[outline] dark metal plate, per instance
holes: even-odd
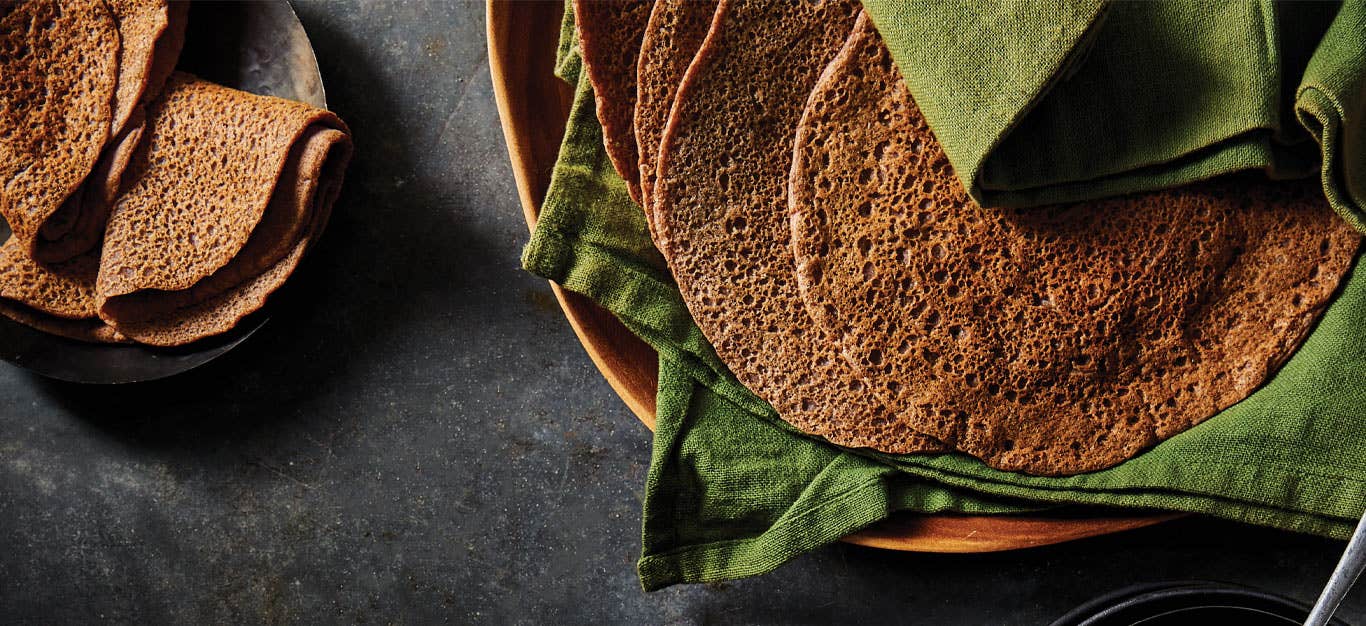
[[[320,107],[327,106],[316,59],[306,33],[287,0],[260,0],[249,2],[195,2],[191,8],[184,51],[178,67],[213,81],[254,93],[298,100]],[[114,384],[156,380],[191,370],[217,358],[243,342],[266,322],[269,314],[263,311],[245,319],[237,328],[221,336],[176,349],[86,344],[42,333],[0,316],[0,359],[44,376],[71,382],[98,384]],[[8,227],[0,219],[0,242],[9,236]]]

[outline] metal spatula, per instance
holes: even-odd
[[[1364,515],[1354,532],[1343,555],[1305,622],[1305,626],[1323,626],[1327,624],[1366,566],[1366,515]]]

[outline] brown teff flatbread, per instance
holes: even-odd
[[[118,79],[114,103],[114,117],[111,134],[116,135],[122,130],[139,105],[144,105],[158,94],[177,62],[183,44],[189,6],[189,1],[147,0],[106,0],[116,22],[121,44]]]
[[[857,5],[851,1],[799,2],[721,1],[707,37],[682,82],[662,144],[659,175],[655,189],[659,235],[684,298],[696,322],[737,377],[794,425],[844,446],[885,445],[883,440],[850,436],[838,428],[849,421],[887,423],[891,419],[840,354],[836,340],[826,337],[807,315],[795,280],[787,213],[786,188],[795,130],[806,98],[821,71],[839,50],[854,22]],[[912,433],[895,432],[894,440],[913,439],[924,449],[938,449],[939,443]]]
[[[807,308],[894,413],[889,425],[846,413],[820,433],[876,442],[879,449],[896,452],[915,447],[892,434],[902,427],[927,432],[997,468],[1046,475],[1072,474],[1110,467],[1240,401],[1265,381],[1298,348],[1348,272],[1360,245],[1360,236],[1332,212],[1314,182],[1272,183],[1248,174],[1178,189],[1073,205],[1015,210],[982,208],[969,200],[870,22],[864,20],[812,94],[797,140],[791,185],[794,247]]]
[[[177,73],[168,81],[165,92],[149,109],[148,137],[132,161],[124,191],[111,216],[96,288],[99,316],[136,341],[157,345],[179,345],[230,330],[284,282],[327,218],[352,149],[346,127],[334,114],[299,103],[245,93]]]
[[[326,172],[335,168],[344,168],[346,158],[339,153],[350,150],[345,135],[339,131],[328,129],[313,134],[307,149],[297,162],[299,167],[288,171],[306,172],[304,176],[283,182],[271,204],[286,203],[299,198],[294,207],[280,211],[293,213],[298,208],[306,208],[305,221],[297,223],[307,230],[287,229],[298,233],[283,257],[259,274],[248,275],[245,266],[222,270],[205,281],[223,284],[235,277],[244,276],[244,281],[216,293],[214,288],[197,286],[188,291],[189,298],[177,298],[185,305],[172,311],[162,308],[150,317],[135,319],[120,325],[120,329],[144,343],[166,346],[181,345],[230,330],[244,318],[264,306],[268,298],[285,283],[327,223],[332,203],[340,189],[340,172]],[[263,233],[254,234],[247,248],[268,249],[288,240],[276,231],[275,238]],[[244,249],[244,258],[262,258]],[[196,301],[199,294],[215,294]]]
[[[43,243],[43,261],[50,263],[58,263],[89,252],[97,247],[103,235],[113,203],[118,193],[123,175],[143,135],[145,118],[141,108],[136,108],[132,117],[119,136],[108,144],[95,168],[78,189],[66,199],[62,206],[40,229],[40,239]]]
[[[98,253],[90,253],[60,264],[45,266],[33,262],[16,239],[10,238],[0,249],[0,314],[44,332],[88,342],[111,343],[125,340],[97,318],[94,300],[94,282],[98,267]]]
[[[9,223],[14,235],[31,256],[43,261],[60,261],[71,254],[52,254],[38,233],[94,168],[110,133],[113,112],[111,104],[117,81],[119,41],[113,18],[103,0],[27,0],[12,7],[0,20],[0,213]]]
[[[114,96],[111,138],[95,168],[83,183],[40,228],[39,258],[46,263],[66,260],[95,248],[103,235],[113,197],[132,151],[140,137],[144,103],[159,92],[180,54],[188,11],[188,2],[168,3],[164,0],[109,0],[108,5],[117,26],[120,45],[118,80]]]
[[[644,209],[651,234],[655,231],[655,219],[651,205],[660,144],[681,80],[706,36],[716,9],[716,0],[657,0],[644,33],[637,72],[637,99],[634,116],[634,131],[639,155],[638,164],[640,175],[640,203]]]
[[[42,332],[86,343],[127,344],[132,342],[116,330],[97,318],[71,320],[48,315],[19,305],[11,301],[0,300],[0,314],[10,319]]]
[[[88,319],[96,317],[94,298],[94,281],[98,270],[99,258],[97,254],[87,254],[63,263],[46,266],[34,262],[23,249],[21,242],[12,237],[0,249],[0,297],[51,316],[67,319]]]
[[[574,0],[575,23],[579,36],[584,65],[594,90],[598,117],[602,127],[606,151],[615,168],[625,181],[632,199],[639,203],[640,197],[637,147],[634,134],[633,119],[636,102],[636,77],[637,61],[643,35],[654,0]]]

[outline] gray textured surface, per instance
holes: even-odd
[[[896,554],[840,545],[818,551],[766,578],[643,595],[633,575],[648,436],[600,378],[558,312],[546,284],[516,269],[526,237],[490,91],[481,3],[309,2],[298,9],[316,44],[333,107],[355,128],[358,156],[324,244],[280,300],[276,316],[260,335],[224,360],[180,379],[132,388],[92,389],[49,383],[4,366],[0,377],[0,622],[172,621],[298,623],[342,622],[801,623],[860,618],[927,623],[1038,624],[1095,594],[1135,581],[1211,577],[1248,583],[1309,600],[1330,570],[1341,543],[1195,519],[1108,538],[1013,553],[969,556]],[[1346,616],[1366,624],[1365,594],[1348,599]]]

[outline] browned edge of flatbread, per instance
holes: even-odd
[[[682,81],[662,143],[658,180],[655,190],[659,232],[681,293],[697,324],[738,379],[796,427],[844,446],[871,446],[884,442],[845,437],[834,427],[848,419],[887,422],[889,417],[840,353],[837,341],[824,336],[806,313],[795,279],[787,214],[786,189],[795,130],[806,99],[822,70],[841,48],[854,22],[857,4],[845,1],[814,3],[768,3],[721,0],[708,35]],[[938,450],[943,444],[918,434],[903,451]]]
[[[35,262],[28,256],[20,241],[11,237],[0,248],[0,314],[41,331],[87,342],[112,342],[121,340],[95,316],[93,285],[98,266],[98,255],[93,253],[80,256],[60,264],[42,265]]]
[[[160,33],[156,40],[151,61],[146,71],[145,85],[139,101],[144,108],[157,98],[178,64],[184,44],[186,31],[189,21],[190,0],[168,0],[167,22],[165,28]]]
[[[594,91],[598,118],[602,126],[604,146],[613,166],[625,181],[632,200],[640,202],[638,159],[633,120],[636,102],[636,66],[644,32],[654,0],[574,0],[575,24],[579,36],[583,62]]]
[[[637,69],[637,99],[633,123],[638,152],[638,167],[640,174],[640,202],[645,212],[649,231],[653,237],[656,231],[652,197],[661,140],[682,79],[707,34],[716,11],[716,0],[656,0],[644,34]]]
[[[0,299],[0,314],[16,322],[45,333],[85,343],[106,344],[128,344],[133,342],[98,318],[68,319],[49,315],[9,300]]]
[[[109,134],[117,136],[133,115],[133,111],[143,102],[143,92],[160,90],[160,85],[149,85],[149,79],[153,77],[150,69],[156,61],[157,49],[162,47],[165,52],[164,35],[169,25],[169,8],[166,0],[106,0],[119,32],[119,82],[113,94],[113,118],[109,124]],[[179,46],[176,46],[176,56],[179,56]]]

